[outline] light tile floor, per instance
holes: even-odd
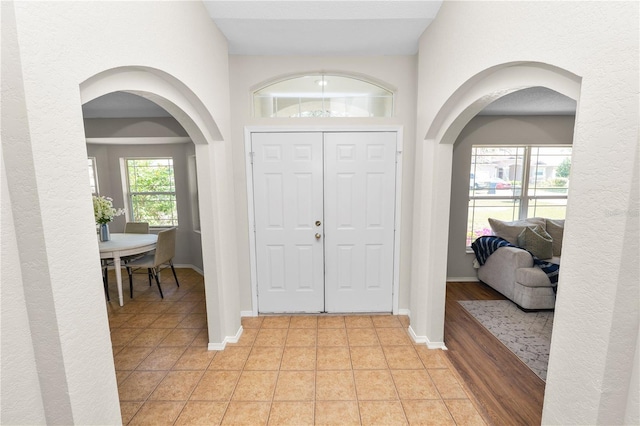
[[[156,286],[149,287],[144,275],[136,277],[134,299],[125,290],[125,306],[118,306],[113,276],[110,281],[109,319],[123,424],[166,424],[329,425],[393,425],[397,424],[480,425],[485,424],[442,351],[414,345],[407,333],[408,318],[403,316],[379,315],[337,315],[263,316],[242,318],[243,333],[238,343],[230,344],[222,351],[208,351],[203,281],[200,275],[190,269],[177,269],[181,287],[177,288],[170,273],[164,273],[163,288],[165,298],[161,300]]]

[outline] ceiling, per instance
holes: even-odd
[[[297,55],[301,56],[344,55],[412,55],[417,53],[419,37],[436,17],[442,2],[433,0],[340,0],[307,0],[285,1],[261,0],[250,1],[240,0],[204,0],[209,15],[228,40],[230,55]],[[483,110],[481,115],[567,115],[575,113],[576,102],[556,92],[542,88],[530,88],[502,97]],[[136,95],[120,92],[103,96],[83,105],[84,118],[145,118],[170,116],[165,110],[153,103]]]
[[[277,1],[268,0],[254,1],[235,0],[231,1],[205,0],[204,4],[211,18],[229,41],[229,53],[233,55],[412,55],[417,53],[419,38],[427,27],[435,18],[443,1],[427,0],[383,0],[371,1],[363,0],[323,1],[319,0]]]

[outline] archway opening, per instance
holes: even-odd
[[[169,144],[156,144],[159,149],[171,149],[180,154],[186,181],[197,179],[201,187],[209,190],[193,192],[196,187],[185,186],[183,200],[187,204],[197,199],[197,206],[191,206],[186,222],[191,225],[189,231],[202,242],[189,244],[197,252],[196,257],[201,258],[205,278],[207,339],[210,345],[225,341],[225,334],[235,334],[223,330],[239,327],[239,318],[224,320],[231,315],[221,307],[221,298],[225,296],[234,300],[232,295],[221,296],[219,276],[221,238],[219,230],[220,212],[213,207],[225,204],[214,183],[216,174],[212,163],[218,156],[214,142],[222,140],[222,136],[210,112],[196,95],[178,79],[160,70],[140,67],[121,67],[99,73],[81,83],[80,88],[81,102],[86,104],[102,96],[112,93],[142,102],[137,96],[147,100],[146,105],[166,111],[166,116],[154,121],[147,118],[112,127],[96,125],[95,129],[123,137],[106,139],[118,139],[121,144],[109,145],[111,150],[133,149],[131,142],[143,142],[136,145],[133,157],[144,157],[148,151],[144,143],[157,142],[157,133],[174,133],[168,137]],[[145,137],[132,132],[152,129],[155,134]],[[193,223],[201,217],[208,217],[207,221],[200,221],[199,231],[195,231]],[[116,191],[118,172],[110,176],[116,176],[116,183],[111,186],[112,191]],[[98,137],[89,142],[101,142],[105,140]],[[121,160],[118,153],[116,164]],[[121,206],[125,203],[123,194]],[[188,145],[189,151],[184,150]]]
[[[425,303],[430,312],[426,313],[426,342],[443,342],[446,346],[445,307],[448,274],[446,268],[450,260],[450,252],[456,248],[451,242],[456,235],[449,232],[452,225],[451,216],[458,212],[464,216],[468,210],[469,195],[470,152],[465,166],[461,170],[458,184],[454,175],[454,161],[456,142],[465,128],[478,113],[493,102],[509,94],[534,87],[547,88],[574,100],[578,99],[580,90],[580,78],[562,69],[541,63],[515,63],[500,65],[486,70],[471,78],[456,90],[440,108],[426,134],[422,158],[430,164],[430,169],[423,169],[419,184],[423,185],[422,194],[430,198],[422,200],[420,204],[425,211],[418,215],[424,222],[423,232],[414,246],[414,258],[428,259],[425,265],[413,269],[418,273],[411,279],[426,282]],[[464,206],[453,206],[454,183],[463,190]],[[461,238],[457,250],[462,250],[462,258],[474,256],[465,252],[465,237],[466,227],[463,222]],[[449,251],[438,250],[437,243],[449,240]],[[571,117],[569,143],[573,142],[573,122]],[[420,314],[422,307],[414,304],[412,308],[412,319],[414,307]],[[539,416],[541,415],[542,396],[539,397]],[[443,176],[452,176],[452,179],[442,179]],[[544,384],[539,391],[543,395]],[[436,160],[427,160],[431,155]]]

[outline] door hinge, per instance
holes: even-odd
[[[255,152],[249,152],[250,162],[253,166],[254,160],[254,156]]]

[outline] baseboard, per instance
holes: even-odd
[[[235,336],[226,336],[221,343],[208,343],[208,350],[213,350],[220,351],[225,349],[227,343],[237,343],[239,340],[243,332],[243,328],[244,327],[240,326]]]
[[[410,310],[408,309],[398,309],[398,315],[402,315],[407,316],[410,318],[411,317]]]
[[[204,276],[204,274],[203,270],[191,264],[174,264],[174,267],[177,268],[184,268],[191,269],[203,276]]]
[[[420,336],[416,335],[414,331],[410,325],[408,329],[410,335],[414,342],[420,344],[424,344],[430,349],[438,349],[447,350],[447,348],[443,342],[432,342],[425,336]]]
[[[208,350],[223,350],[226,346],[227,343],[237,343],[239,339],[243,332],[242,326],[241,325],[235,336],[229,336],[225,337],[221,343],[208,343]],[[175,264],[174,267],[177,268],[184,268],[191,269],[204,277],[204,271],[201,269],[191,264]],[[241,316],[254,316],[253,315],[252,311],[241,311]],[[113,269],[113,266],[109,267]],[[248,315],[246,313],[248,312]]]
[[[478,277],[447,277],[446,280],[448,282],[477,282],[479,281]]]
[[[204,271],[201,269],[191,264],[174,264],[175,269],[176,268],[182,268],[191,269],[198,273],[202,276],[204,276]],[[114,269],[114,265],[112,264],[108,266],[109,271]],[[125,267],[124,263],[121,264],[121,269],[124,269]]]
[[[243,317],[254,317],[253,311],[249,310],[250,311],[240,311],[240,316]]]

